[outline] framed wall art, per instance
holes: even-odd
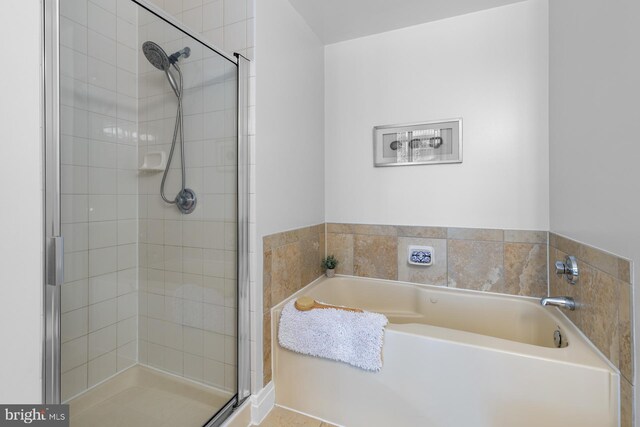
[[[462,163],[462,118],[411,124],[375,126],[373,131],[374,143],[374,166],[395,166],[410,165],[456,163]]]

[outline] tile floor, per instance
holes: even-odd
[[[231,395],[196,383],[140,366],[135,366],[93,389],[70,401],[70,427],[172,427],[201,426],[230,399]]]
[[[335,427],[335,426],[310,417],[276,406],[267,416],[258,427]]]

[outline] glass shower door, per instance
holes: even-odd
[[[235,399],[238,391],[238,298],[239,281],[238,206],[238,66],[235,60],[217,52],[173,24],[151,6],[142,7],[133,1],[97,2],[89,0],[59,0],[59,109],[60,233],[64,240],[64,281],[59,288],[60,400],[71,404],[71,426],[87,425],[104,414],[106,426],[117,420],[124,425],[203,425]]]

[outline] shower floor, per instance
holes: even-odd
[[[138,365],[128,369],[115,377],[79,396],[70,401],[70,427],[152,427],[200,427],[230,400],[233,394],[214,389],[177,377]]]

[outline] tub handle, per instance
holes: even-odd
[[[577,282],[579,275],[579,270],[577,260],[574,256],[566,256],[565,261],[566,262],[558,261],[555,262],[556,274],[559,275],[564,275],[568,283],[573,285]]]

